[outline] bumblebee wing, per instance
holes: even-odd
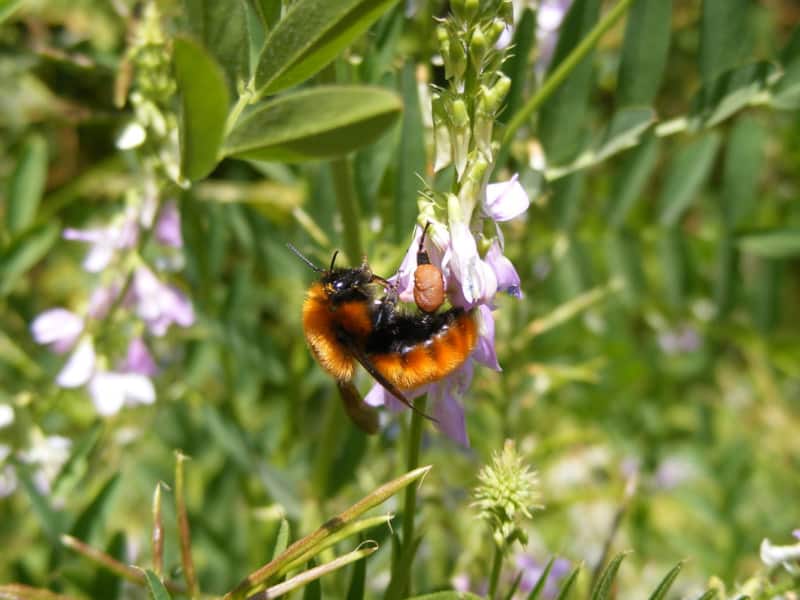
[[[367,372],[381,385],[401,402],[419,414],[432,421],[437,421],[432,417],[419,411],[405,396],[397,387],[387,380],[385,376],[378,370],[363,350],[349,340],[343,341],[350,352]]]
[[[364,403],[358,391],[351,382],[343,381],[338,381],[338,386],[346,414],[361,430],[368,434],[374,434],[378,432],[379,427],[378,414],[376,410]]]

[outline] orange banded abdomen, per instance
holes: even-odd
[[[404,351],[369,355],[370,359],[378,371],[391,383],[401,390],[409,390],[443,379],[462,366],[474,349],[477,339],[477,329],[473,312],[465,312],[458,315],[452,323],[430,339],[412,346]]]

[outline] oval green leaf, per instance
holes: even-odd
[[[381,88],[365,86],[330,86],[316,88],[286,95],[278,99],[261,103],[242,118],[228,136],[223,149],[223,155],[260,160],[294,162],[329,158],[345,154],[371,142],[393,124],[402,111],[402,102],[396,94]]]
[[[8,231],[12,234],[18,233],[32,224],[44,190],[47,176],[48,155],[46,141],[40,135],[33,135],[25,143],[20,153],[19,159],[9,181],[8,198],[8,207],[6,217]]]
[[[303,81],[316,73],[329,63],[344,49],[369,28],[396,0],[298,0],[269,34],[255,70],[255,87],[258,96],[283,90]]]
[[[57,223],[47,223],[32,228],[16,239],[0,253],[0,296],[7,294],[12,290],[18,279],[44,257],[59,237],[59,227]]]
[[[209,174],[218,162],[218,151],[223,138],[229,103],[229,98],[224,75],[216,62],[205,49],[191,39],[184,37],[177,37],[174,42],[174,61],[176,78],[181,97],[180,133],[181,167],[182,175],[191,180],[197,180]]]

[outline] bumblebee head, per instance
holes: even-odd
[[[320,281],[327,296],[334,302],[351,299],[369,297],[368,285],[374,282],[375,278],[365,259],[359,268],[335,268],[335,262],[339,251],[334,252],[329,268],[325,270],[317,266],[296,249],[293,245],[287,244],[290,250],[295,254],[309,267],[321,275]]]

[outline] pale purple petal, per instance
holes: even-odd
[[[460,402],[451,392],[451,387],[445,381],[430,385],[429,397],[433,404],[432,416],[436,419],[436,428],[457,443],[465,447],[469,447],[469,442],[466,431],[464,411]]]
[[[496,352],[495,343],[495,332],[494,319],[491,308],[485,304],[478,307],[478,340],[472,356],[475,360],[492,369],[498,371],[502,370],[499,364]]]
[[[175,202],[168,202],[163,208],[155,229],[155,237],[161,243],[168,246],[179,248],[183,246],[180,215],[177,206]]]
[[[383,406],[386,404],[386,398],[389,393],[384,387],[377,383],[375,383],[371,388],[364,398],[364,402],[369,405],[374,407]]]
[[[792,535],[799,540],[800,540],[800,529],[795,529],[794,531],[793,529]]]
[[[364,398],[365,403],[371,406],[385,406],[390,412],[400,412],[409,408],[380,384],[376,382]],[[404,390],[403,394],[406,399],[410,401],[420,396],[426,392],[428,388],[426,385],[412,390]]]
[[[83,329],[84,324],[82,318],[68,310],[61,308],[54,308],[44,312],[35,318],[30,327],[33,338],[38,344],[51,344],[54,351],[61,353],[66,351],[74,345]]]
[[[451,271],[460,288],[460,294],[465,302],[464,307],[470,307],[482,302],[491,302],[497,290],[497,279],[492,269],[479,257],[475,240],[472,233],[466,225],[461,223],[455,223],[451,225],[452,246]],[[460,295],[456,294],[455,299]]]
[[[180,291],[159,281],[148,268],[138,268],[134,277],[132,301],[136,308],[137,315],[145,321],[152,334],[158,336],[163,336],[172,322],[187,328],[194,323],[195,317],[191,301]]]
[[[158,368],[145,342],[139,337],[134,337],[129,344],[126,358],[122,366],[123,371],[149,376],[153,376],[157,374]]]
[[[91,339],[85,339],[79,343],[56,378],[56,382],[60,387],[69,388],[79,387],[88,381],[94,369],[95,361],[95,353],[92,341]]]
[[[102,372],[96,374],[89,383],[89,392],[96,410],[102,416],[110,416],[116,414],[124,405],[151,404],[155,401],[155,390],[151,381],[146,376],[138,374],[126,374],[111,372]]]
[[[62,237],[67,240],[76,241],[87,243],[95,244],[107,241],[107,230],[104,228],[80,230],[81,229],[65,228],[62,233]]]
[[[497,286],[498,290],[518,298],[522,297],[520,277],[510,260],[506,257],[503,254],[498,240],[494,240],[486,254],[485,261],[491,268],[495,274],[497,281]]]
[[[518,181],[518,175],[514,175],[508,182],[489,184],[486,189],[486,195],[483,207],[485,214],[495,221],[502,222],[510,220],[522,214],[528,209],[530,202],[527,194]]]
[[[396,274],[388,280],[394,284],[399,296],[400,300],[404,302],[413,302],[414,277],[413,276],[417,266],[417,253],[422,230],[418,225],[415,225],[413,238]]]
[[[115,250],[112,246],[102,243],[98,243],[91,247],[85,257],[82,264],[85,270],[90,273],[97,273],[103,271],[110,263],[113,258]]]

